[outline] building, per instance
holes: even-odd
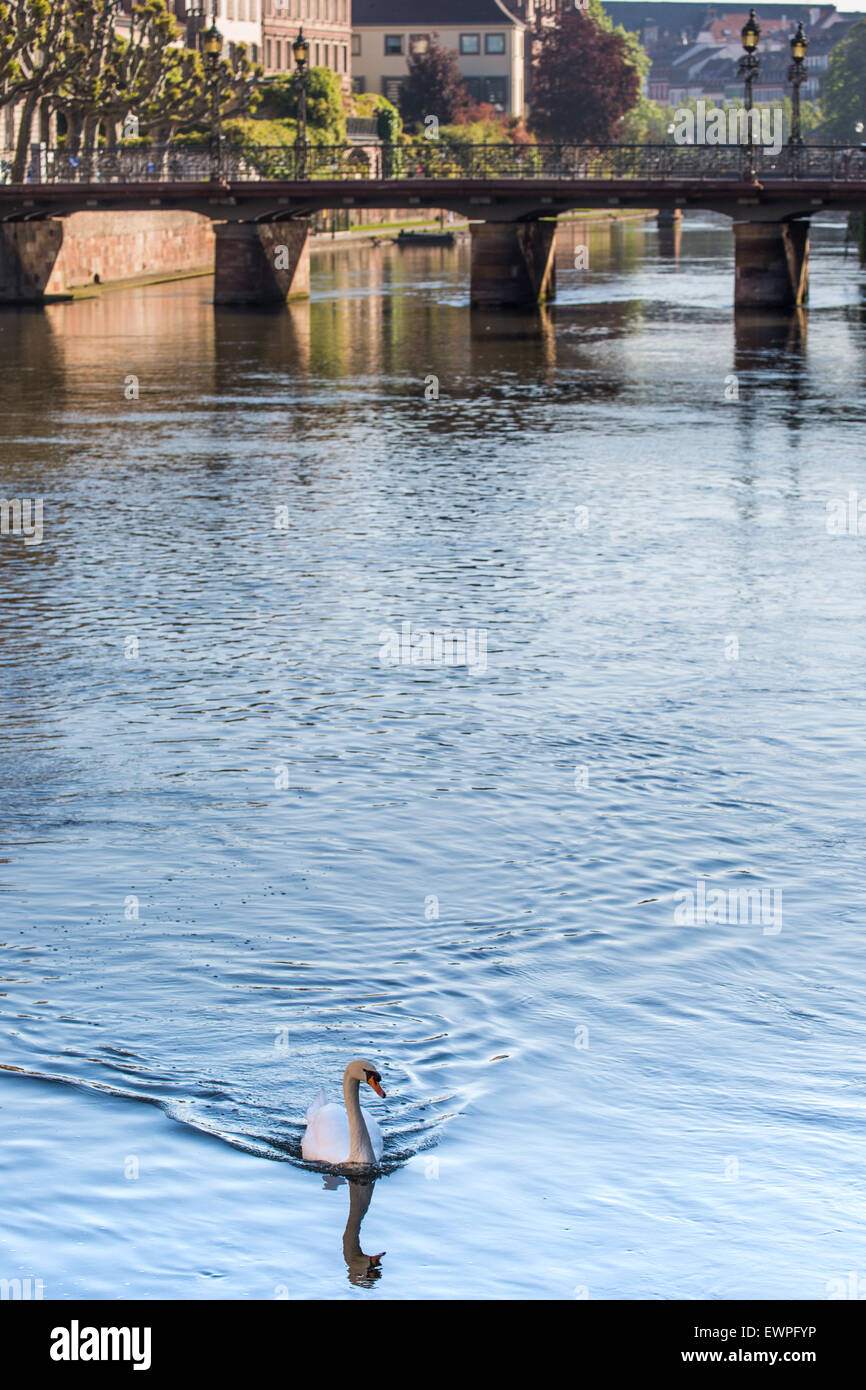
[[[215,22],[227,47],[245,45],[249,59],[255,62],[262,62],[262,12],[263,0],[168,0],[168,8],[172,9],[184,32],[184,40],[189,47],[197,47],[198,34]],[[122,0],[121,11],[130,11],[135,0]],[[118,18],[118,28],[123,32],[123,13]]]
[[[695,97],[719,102],[743,98],[743,83],[737,67],[742,56],[741,31],[748,18],[748,7],[731,11],[723,7],[680,2],[676,0],[606,0],[605,8],[615,24],[637,33],[653,64],[644,88],[650,99],[675,106]],[[810,43],[805,65],[807,77],[801,90],[804,100],[816,100],[832,51],[864,15],[852,12],[839,13],[835,5],[794,5],[776,2],[755,5],[762,35],[758,51],[762,66],[753,91],[756,102],[775,102],[791,94],[787,76],[790,59],[790,40],[801,21]]]
[[[470,94],[476,101],[488,103],[507,116],[522,116],[525,102],[525,25],[502,0],[353,0],[352,69],[356,91],[381,93],[396,104],[407,75],[407,58],[432,40],[457,54],[459,68]]]
[[[295,67],[291,48],[301,27],[310,46],[310,66],[330,68],[339,75],[347,92],[351,85],[352,53],[351,0],[260,0],[263,6],[262,24],[263,64],[268,76],[291,71]]]

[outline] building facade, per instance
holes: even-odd
[[[295,66],[291,47],[301,28],[310,45],[310,66],[329,68],[338,74],[345,89],[349,90],[351,84],[352,0],[262,0],[262,61],[267,75],[276,75],[291,71]]]
[[[169,5],[184,30],[184,40],[189,47],[197,47],[199,33],[215,21],[227,47],[244,45],[251,60],[259,63],[262,59],[262,18],[263,0],[169,0]],[[130,11],[135,0],[123,0],[121,10]],[[118,28],[123,31],[123,14],[119,17]]]
[[[456,53],[461,74],[473,100],[491,104],[497,111],[512,117],[524,114],[525,92],[525,24],[500,0],[353,0],[352,49],[352,69],[356,91],[378,92],[397,104],[401,85],[407,80],[407,59],[432,41]]]

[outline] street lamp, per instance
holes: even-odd
[[[306,136],[306,106],[307,86],[309,78],[309,43],[305,38],[301,27],[292,48],[298,75],[299,90],[298,97],[296,147],[296,177],[301,180],[306,177],[307,141]]]
[[[752,181],[755,176],[753,152],[753,135],[751,115],[753,100],[753,85],[760,69],[760,61],[756,51],[759,43],[761,31],[756,17],[755,10],[751,8],[748,19],[741,32],[741,40],[745,52],[739,63],[739,74],[744,78],[745,88],[745,108],[747,115],[747,164],[749,177]]]
[[[222,137],[218,71],[223,43],[222,36],[213,18],[210,28],[202,35],[202,48],[211,96],[211,177],[216,180],[220,179],[222,166]]]
[[[809,42],[804,33],[801,21],[790,43],[792,62],[788,75],[792,88],[792,115],[790,144],[795,150],[799,150],[803,143],[801,129],[800,88],[806,78],[805,61]]]

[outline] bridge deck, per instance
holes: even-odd
[[[324,209],[448,208],[478,220],[519,221],[554,215],[579,208],[620,207],[690,207],[717,210],[739,219],[768,220],[807,216],[818,207],[845,209],[866,206],[866,147],[787,147],[775,153],[765,146],[432,146],[358,146],[192,150],[186,147],[101,151],[76,157],[62,150],[41,150],[23,182],[11,183],[9,162],[0,158],[0,219],[22,220],[59,216],[84,209],[192,209],[218,220],[275,220],[303,217]]]

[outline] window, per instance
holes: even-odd
[[[356,33],[352,35],[352,56],[361,56],[361,35]]]
[[[386,34],[384,38],[384,52],[386,56],[403,55],[403,35]]]
[[[485,54],[500,55],[505,53],[505,35],[502,33],[489,33],[485,35]]]
[[[413,55],[426,53],[429,48],[429,35],[425,34],[409,34],[409,52]]]
[[[480,52],[480,34],[461,34],[459,40],[459,52],[463,55],[478,55]]]
[[[364,76],[353,76],[352,81],[352,91],[357,94],[362,94],[366,92],[366,80]]]
[[[382,84],[383,94],[393,105],[399,105],[401,89],[405,80],[404,78],[384,78]]]
[[[482,82],[482,101],[504,110],[507,103],[507,79],[503,77],[483,77]]]

